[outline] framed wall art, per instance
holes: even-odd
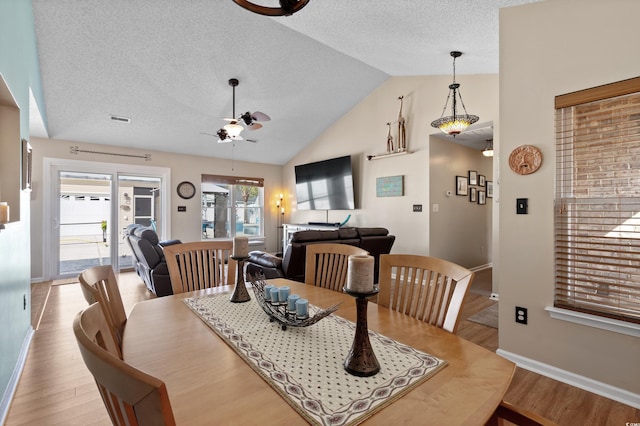
[[[376,179],[376,196],[379,197],[404,196],[404,178],[403,174],[398,176],[380,177]]]
[[[477,185],[478,183],[478,175],[477,171],[471,170],[469,170],[468,173],[468,184],[471,185]]]
[[[478,204],[483,205],[487,204],[486,203],[486,195],[485,191],[478,191]]]
[[[493,198],[493,182],[491,181],[487,181],[486,184],[486,197],[489,198]]]
[[[486,183],[486,177],[483,175],[479,175],[478,178],[478,186],[485,187]]]
[[[468,195],[468,182],[467,177],[463,176],[456,176],[456,195],[459,195],[464,196]]]
[[[475,203],[477,200],[477,189],[473,187],[469,188],[469,201],[473,203]]]

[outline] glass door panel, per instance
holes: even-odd
[[[110,234],[111,202],[111,191],[112,179],[110,174],[104,174],[61,171],[58,174],[59,186],[59,224],[57,236],[58,244],[58,276],[75,276],[88,267],[102,265],[111,264]]]

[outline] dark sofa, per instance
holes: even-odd
[[[388,229],[379,227],[369,228],[357,228],[351,227],[334,230],[307,230],[294,233],[289,244],[286,249],[282,258],[260,251],[251,251],[246,266],[245,272],[254,276],[264,275],[266,279],[283,277],[304,283],[306,246],[310,244],[325,243],[333,243],[348,244],[365,249],[374,257],[374,281],[378,283],[379,258],[380,254],[389,254],[395,240],[395,236],[389,234]]]
[[[164,256],[163,247],[174,244],[180,244],[181,240],[175,240],[159,241],[156,231],[152,228],[136,224],[132,224],[126,228],[125,237],[131,248],[133,253],[135,269],[137,273],[151,292],[158,296],[164,296],[173,294],[171,283],[168,270]]]

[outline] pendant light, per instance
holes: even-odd
[[[232,0],[238,5],[252,12],[267,16],[289,16],[300,10],[308,4],[309,0],[279,0],[280,7],[270,7],[259,5],[247,0]]]
[[[493,157],[494,153],[493,148],[493,139],[488,139],[487,141],[486,139],[486,144],[482,151],[482,155],[486,157]]]
[[[455,136],[465,130],[472,124],[479,120],[478,116],[468,114],[459,91],[460,84],[456,83],[455,74],[455,60],[463,54],[458,51],[453,51],[449,53],[453,58],[453,82],[449,86],[449,93],[443,109],[442,115],[439,119],[435,120],[431,123],[431,127],[438,128],[446,134]],[[444,116],[450,99],[452,96],[452,116]],[[464,111],[464,114],[457,114],[457,101],[458,97]]]

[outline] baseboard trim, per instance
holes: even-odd
[[[0,425],[4,425],[7,417],[10,406],[18,384],[20,377],[25,365],[27,357],[34,333],[35,333],[34,329],[30,326],[24,339],[20,353],[15,367],[1,401],[0,402]]]
[[[640,395],[614,386],[552,366],[529,358],[500,349],[495,352],[501,356],[512,361],[519,367],[579,388],[636,408],[640,410]]]

